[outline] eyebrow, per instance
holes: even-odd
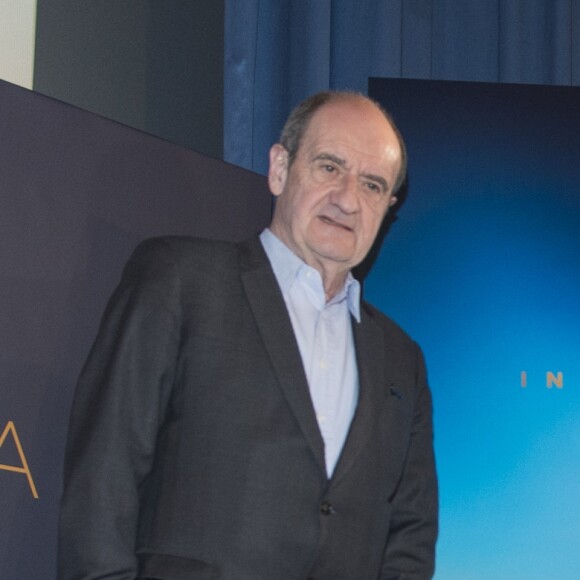
[[[328,153],[321,153],[319,154],[312,159],[315,161],[322,160],[326,160],[334,162],[336,164],[341,167],[345,167],[347,162],[343,159],[332,154]]]
[[[322,160],[326,160],[331,161],[341,167],[346,167],[346,161],[341,158],[329,153],[321,153],[314,157],[314,161]],[[388,191],[388,181],[381,176],[373,174],[363,173],[361,177],[375,182],[380,185],[380,186],[384,192]]]
[[[388,183],[383,177],[372,174],[362,174],[362,177],[366,178],[379,184],[384,192],[388,191]]]

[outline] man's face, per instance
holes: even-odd
[[[397,199],[391,194],[401,165],[401,152],[398,140],[390,124],[377,108],[365,100],[355,98],[326,104],[314,114],[303,137],[293,164],[288,169],[288,152],[280,145],[274,145],[270,152],[269,182],[272,193],[278,197],[275,213],[271,228],[282,241],[308,264],[319,270],[347,271],[362,261],[371,248],[387,210]]]

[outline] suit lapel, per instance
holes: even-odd
[[[325,472],[324,444],[318,426],[299,350],[283,297],[267,257],[258,239],[254,238],[240,245],[242,280],[246,295],[276,375],[289,405],[297,420],[304,435],[321,467]]]
[[[359,380],[359,399],[356,411],[341,455],[334,474],[333,482],[337,481],[346,474],[353,465],[361,451],[369,444],[373,430],[374,423],[385,404],[384,384],[386,379],[385,368],[386,345],[380,328],[363,307],[361,311],[361,322],[357,323],[353,318],[353,330],[357,360]]]

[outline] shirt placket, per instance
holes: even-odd
[[[340,347],[335,326],[336,305],[326,305],[319,314],[315,332],[314,380],[318,386],[318,400],[315,405],[320,430],[326,443],[327,464],[335,462],[337,433],[336,434],[337,415],[340,402],[336,389],[337,381],[337,372],[336,357]]]

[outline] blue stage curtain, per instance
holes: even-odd
[[[226,0],[225,36],[224,155],[226,161],[263,173],[267,170],[267,149],[277,138],[285,117],[295,104],[311,93],[328,88],[367,91],[368,77],[408,78],[542,84],[580,85],[580,2],[573,0],[282,0]]]

